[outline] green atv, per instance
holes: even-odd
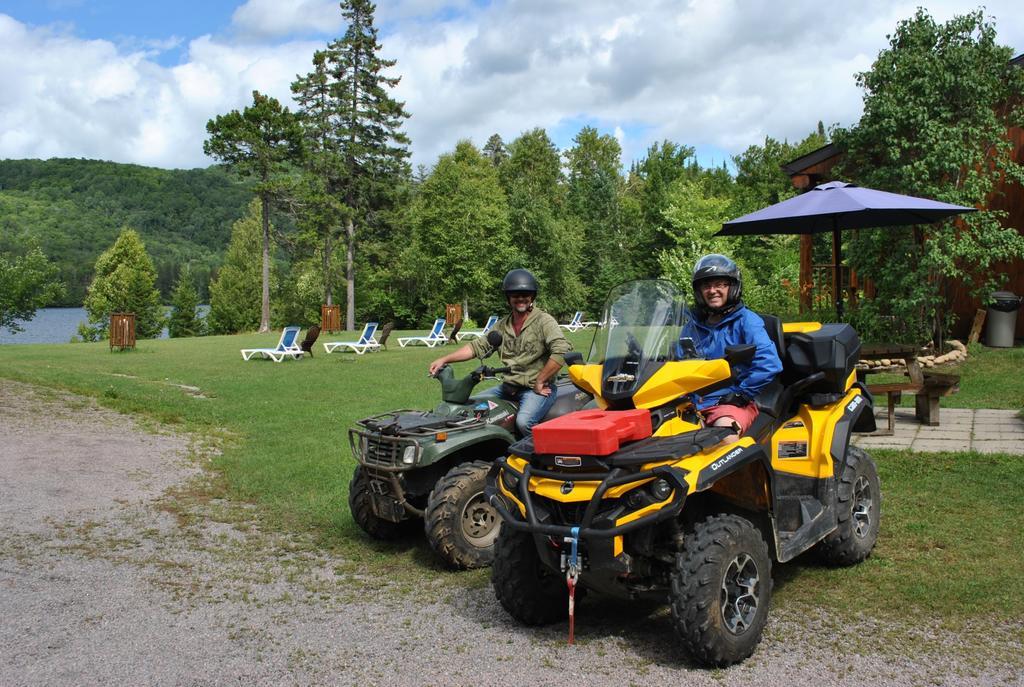
[[[435,374],[442,386],[442,402],[431,411],[397,410],[361,419],[349,431],[349,442],[358,464],[349,487],[349,506],[356,523],[372,537],[381,540],[393,540],[422,525],[431,547],[454,568],[474,568],[490,565],[499,524],[498,514],[484,496],[486,474],[494,460],[505,455],[509,446],[517,440],[515,425],[517,404],[496,398],[478,399],[471,397],[472,389],[484,379],[492,379],[509,369],[481,365],[464,378],[457,380],[451,367],[446,365]],[[556,381],[557,400],[544,419],[551,419],[582,408],[592,397],[578,389],[566,377]],[[487,338],[495,350],[501,346],[501,333],[491,331]]]

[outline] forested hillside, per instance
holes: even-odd
[[[0,252],[32,238],[58,267],[68,292],[60,305],[81,305],[97,256],[114,242],[122,226],[137,229],[156,265],[160,292],[168,299],[180,266],[190,264],[201,293],[205,295],[211,271],[219,264],[230,236],[231,224],[241,216],[252,195],[248,186],[218,167],[188,170],[169,170],[83,159],[55,159],[47,160],[0,160]]]

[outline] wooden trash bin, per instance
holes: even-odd
[[[112,313],[109,330],[109,335],[110,349],[118,348],[122,351],[129,348],[134,349],[136,345],[136,317],[134,313]]]
[[[463,310],[461,304],[447,304],[445,317],[447,325],[451,328],[446,335],[450,344],[457,344],[457,335],[463,323]]]
[[[336,332],[341,330],[340,306],[336,304],[332,305],[323,304],[321,308],[321,323],[320,327],[321,331],[332,332]]]
[[[463,318],[462,304],[447,304],[445,317],[447,324],[451,326],[458,322],[461,322]]]

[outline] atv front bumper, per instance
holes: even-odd
[[[687,471],[681,468],[665,465],[637,472],[617,468],[601,473],[566,473],[536,468],[527,463],[519,470],[504,457],[496,460],[488,475],[486,494],[506,525],[516,530],[559,538],[602,539],[618,537],[680,515],[689,487],[685,479]],[[577,485],[597,483],[592,495],[582,508],[582,514],[576,522],[566,522],[557,502],[530,492],[531,479],[560,481],[565,489],[572,491]],[[665,480],[672,490],[668,498],[637,504],[637,508],[621,505],[610,511],[601,507],[611,492],[622,494],[653,480]],[[578,512],[583,503],[577,502],[574,510]]]

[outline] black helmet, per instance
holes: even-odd
[[[742,279],[740,271],[736,263],[726,256],[719,254],[710,254],[699,259],[695,265],[691,282],[697,309],[703,312],[716,312],[723,314],[731,310],[740,303],[742,295]],[[699,282],[712,278],[725,278],[731,281],[725,306],[714,310],[708,307],[699,289]]]
[[[522,268],[510,270],[505,276],[502,283],[502,291],[507,295],[513,292],[530,292],[536,297],[539,290],[537,281],[531,272]]]

